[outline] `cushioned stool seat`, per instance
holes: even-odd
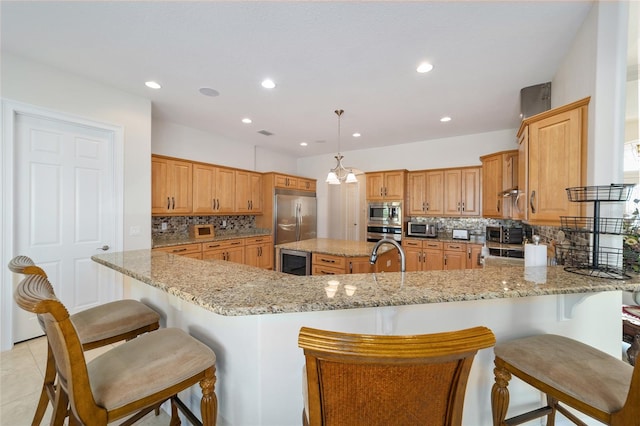
[[[554,425],[555,411],[559,411],[580,426],[584,424],[565,408],[557,404],[561,402],[606,424],[631,426],[640,424],[640,370],[620,360],[590,346],[565,337],[547,334],[534,336],[495,345],[495,383],[492,390],[492,405],[494,425],[512,425],[519,424],[537,417],[548,415],[548,425]],[[548,406],[505,421],[509,400],[507,387],[512,374],[547,395]]]

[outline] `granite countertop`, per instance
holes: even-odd
[[[338,256],[349,257],[361,257],[370,256],[370,255],[376,243],[371,242],[355,241],[335,239],[317,238],[276,245],[275,247],[281,249],[287,249],[315,253],[319,253]],[[397,250],[392,244],[385,244],[379,247],[378,253],[381,254],[389,250]]]
[[[150,250],[136,250],[124,252],[108,253],[92,256],[93,260],[119,272],[220,315],[234,316],[323,311],[357,308],[406,305],[534,296],[640,289],[640,277],[636,276],[629,280],[602,279],[567,272],[560,266],[525,268],[520,261],[502,258],[488,258],[483,269],[468,270],[317,276],[296,276],[223,261],[203,261]],[[337,291],[328,289],[328,280],[339,280]]]
[[[272,232],[268,229],[262,229],[254,228],[256,229],[237,231],[217,231],[214,236],[202,238],[193,238],[188,235],[170,236],[162,236],[154,237],[152,243],[152,248],[156,248],[167,247],[186,244],[205,243],[216,241],[222,241],[232,239],[262,236],[270,236]]]

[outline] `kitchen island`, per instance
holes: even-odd
[[[161,313],[164,326],[180,327],[211,347],[217,354],[217,376],[216,391],[219,402],[218,424],[243,426],[264,425],[300,425],[303,404],[301,387],[304,357],[297,345],[298,331],[302,325],[347,332],[379,334],[413,334],[437,332],[484,325],[492,329],[499,341],[537,333],[549,332],[571,337],[620,357],[621,322],[620,317],[621,291],[640,289],[640,280],[607,280],[569,273],[558,266],[527,270],[519,262],[490,259],[482,270],[472,270],[299,277],[221,261],[201,261],[148,250],[94,255],[95,261],[125,275],[125,296],[141,300]],[[472,426],[491,425],[490,392],[493,381],[493,354],[490,349],[478,353],[470,374],[465,403],[463,424]],[[514,380],[510,385],[513,410],[538,404],[540,395]],[[191,394],[182,398],[198,412],[200,392],[192,387]],[[328,286],[328,280],[338,280],[337,286]]]

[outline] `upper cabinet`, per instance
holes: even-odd
[[[408,187],[407,191],[408,195],[408,216],[442,216],[444,213],[444,172],[441,170],[432,170],[430,171],[408,172],[407,177]]]
[[[193,213],[205,214],[224,213],[233,213],[235,209],[235,170],[224,168],[206,164],[195,163],[193,167]]]
[[[287,189],[308,191],[315,192],[316,190],[316,180],[307,178],[290,175],[278,174],[273,174],[274,186],[276,188],[282,188]]]
[[[482,216],[496,218],[511,218],[513,209],[512,206],[513,200],[509,194],[517,188],[518,150],[500,152],[481,157],[482,165]]]
[[[367,200],[391,200],[404,201],[406,177],[407,175],[406,170],[395,170],[393,171],[366,173],[366,188]]]
[[[479,217],[481,214],[480,202],[481,180],[481,167],[465,167],[467,168],[449,169],[444,170],[444,216],[454,216]]]
[[[530,117],[523,121],[518,133],[520,144],[520,155],[526,156],[526,170],[523,182],[519,182],[520,198],[524,197],[523,213],[523,217],[529,224],[556,226],[560,226],[560,216],[584,216],[583,204],[569,202],[566,192],[566,188],[586,185],[587,128],[588,106],[590,98],[585,98],[577,102]]]
[[[258,173],[240,170],[235,171],[236,195],[235,193],[236,206],[235,211],[240,213],[251,214],[262,213],[262,204],[263,190],[262,175]]]
[[[180,214],[191,213],[192,209],[192,162],[156,156],[152,156],[152,214]]]

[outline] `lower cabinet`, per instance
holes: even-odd
[[[236,263],[245,263],[245,243],[244,239],[234,239],[232,240],[228,240],[205,243],[202,244],[202,255],[203,260],[209,260],[211,259],[228,261]]]
[[[312,254],[312,275],[326,275],[349,274],[365,273],[384,272],[400,272],[400,267],[399,254],[397,250],[393,249],[380,254],[375,265],[371,265],[369,256],[363,257],[348,257],[315,253]]]
[[[245,238],[245,264],[269,270],[273,269],[274,250],[273,245],[273,241],[271,236],[266,236],[262,237]]]
[[[188,244],[165,247],[153,249],[153,251],[160,251],[173,254],[192,258],[197,259],[202,259],[202,249],[200,243],[193,244]]]
[[[474,269],[483,267],[480,260],[482,245],[480,244],[448,242],[436,241],[437,240],[403,239],[402,245],[406,255],[407,267],[407,272],[414,271],[448,270],[465,269]]]

